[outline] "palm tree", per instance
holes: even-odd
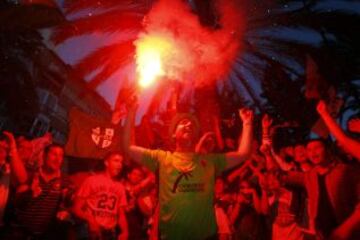
[[[358,10],[360,5],[353,1],[340,1],[335,5],[329,1],[304,0],[300,1],[265,1],[254,0],[249,1],[246,18],[246,27],[242,44],[244,48],[235,60],[227,82],[237,94],[243,95],[245,91],[256,108],[260,110],[268,109],[279,118],[284,120],[295,119],[299,117],[297,105],[309,106],[303,97],[305,73],[305,64],[306,54],[312,55],[317,61],[322,75],[345,97],[345,101],[355,108],[359,106],[359,88],[354,82],[359,79],[360,53],[359,41],[360,17]],[[83,77],[96,72],[89,84],[94,88],[106,80],[119,69],[131,62],[134,54],[133,42],[138,34],[142,29],[142,21],[154,1],[137,0],[121,1],[109,0],[105,1],[91,0],[83,0],[73,1],[65,1],[64,10],[69,22],[55,29],[52,39],[55,44],[60,44],[70,38],[96,32],[104,34],[122,33],[127,36],[124,41],[107,45],[97,49],[82,59],[74,67],[79,75]],[[188,3],[198,15],[202,24],[214,29],[221,28],[217,21],[217,12],[214,1],[189,0]],[[300,100],[284,105],[284,97],[288,97],[286,90],[277,86],[286,86],[292,90]],[[263,86],[261,98],[259,92],[253,85]],[[302,123],[315,118],[312,116],[300,122]],[[282,97],[282,101],[276,100],[275,96]],[[242,85],[241,91],[238,85]]]

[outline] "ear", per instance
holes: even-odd
[[[107,168],[108,166],[108,161],[106,160],[105,159],[104,164]]]

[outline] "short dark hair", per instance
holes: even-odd
[[[104,161],[108,160],[109,158],[115,155],[119,155],[123,157],[124,159],[124,156],[122,152],[120,151],[111,151],[107,153],[104,158]]]
[[[56,143],[52,143],[48,145],[44,148],[44,154],[47,155],[49,151],[53,148],[57,148],[55,147],[61,148],[64,152],[64,146],[60,144]]]
[[[190,113],[180,113],[176,114],[171,121],[169,128],[169,133],[170,139],[171,139],[177,128],[178,124],[182,121],[186,119],[190,121],[191,121],[194,126],[195,134],[196,138],[198,138],[200,133],[200,125],[199,121],[196,116]]]

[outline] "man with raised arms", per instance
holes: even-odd
[[[124,135],[124,149],[131,159],[146,166],[153,171],[159,168],[159,185],[160,219],[159,227],[160,233],[160,239],[216,239],[216,224],[213,203],[215,177],[226,169],[231,168],[246,160],[251,152],[252,133],[253,111],[246,109],[241,109],[239,113],[243,126],[241,137],[237,151],[223,154],[199,154],[195,153],[195,146],[197,142],[196,123],[193,118],[189,116],[178,120],[173,135],[175,142],[175,151],[151,150],[130,144],[132,130],[136,108],[134,103],[130,108],[125,124]]]

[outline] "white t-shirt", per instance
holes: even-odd
[[[119,181],[115,181],[103,174],[96,174],[98,175],[91,176],[86,179],[78,191],[77,196],[85,199],[87,206],[87,211],[90,211],[99,225],[106,229],[112,229],[116,226],[118,218],[118,211],[120,207],[125,207],[127,204],[125,190],[123,185]]]

